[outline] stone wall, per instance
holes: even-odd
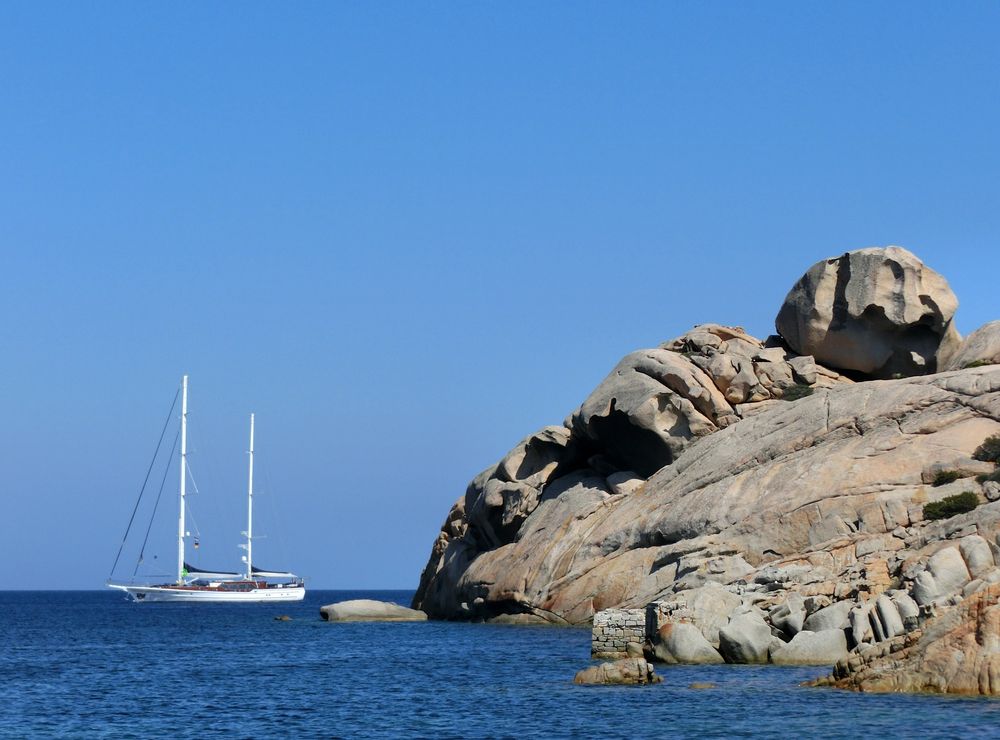
[[[608,609],[596,613],[593,620],[591,656],[606,658],[627,657],[627,644],[632,643],[641,646],[647,637],[647,609]]]

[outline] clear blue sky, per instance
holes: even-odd
[[[209,565],[236,565],[243,508],[246,413],[256,411],[261,466],[268,471],[278,518],[256,550],[263,566],[296,568],[316,587],[414,587],[446,511],[474,475],[539,426],[562,421],[626,351],[662,342],[705,320],[738,324],[763,337],[789,287],[812,262],[856,247],[903,244],[948,277],[961,302],[957,322],[963,334],[999,316],[995,270],[1000,238],[1000,3],[146,3],[21,3],[0,5],[0,410],[2,588],[100,587],[109,569],[164,415],[182,372],[191,374],[193,464],[202,493],[195,503]],[[176,502],[170,477],[155,551],[169,563]]]

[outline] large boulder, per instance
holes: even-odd
[[[847,655],[848,651],[846,634],[843,630],[833,629],[816,632],[806,631],[799,632],[789,643],[783,643],[770,652],[771,662],[781,665],[832,665]]]
[[[958,547],[951,546],[941,548],[928,560],[926,569],[916,576],[913,591],[913,598],[921,605],[926,605],[945,599],[961,590],[971,579],[971,575]]]
[[[644,658],[627,658],[616,661],[607,662],[581,670],[574,677],[574,684],[595,685],[646,685],[660,683],[663,679],[656,674],[652,666]]]
[[[804,629],[815,632],[827,630],[844,630],[850,625],[849,615],[854,605],[853,601],[843,600],[820,609],[809,615],[804,624]]]
[[[953,354],[960,339],[951,321],[959,303],[945,279],[922,263],[915,255],[900,247],[861,249],[817,263],[804,274],[789,292],[777,316],[775,329],[793,350],[802,355],[812,355],[819,362],[831,367],[877,378],[918,375],[936,372],[939,358]]]
[[[1000,321],[992,321],[981,327],[964,339],[955,352],[947,361],[945,369],[951,370],[990,364],[1000,364]]]
[[[428,616],[422,611],[408,608],[394,603],[373,600],[362,599],[339,602],[321,607],[320,612],[323,620],[333,622],[360,622],[364,621],[401,622],[426,621]]]
[[[652,644],[653,654],[658,661],[669,664],[710,664],[723,663],[724,660],[720,654],[707,640],[699,629],[690,623],[678,622],[667,623],[660,627]]]
[[[773,608],[769,613],[768,618],[772,625],[789,637],[792,637],[801,631],[806,617],[806,611],[803,597],[799,594],[792,592],[784,603]]]
[[[703,586],[677,591],[655,604],[658,617],[658,624],[673,622],[683,622],[696,626],[711,646],[717,647],[719,643],[719,630],[727,625],[730,619],[742,602],[739,596],[716,583],[709,583]]]
[[[773,637],[769,626],[760,615],[754,612],[746,612],[733,617],[729,624],[719,632],[720,640],[719,652],[728,663],[768,663],[769,649],[777,639]]]

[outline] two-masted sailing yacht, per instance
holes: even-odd
[[[185,506],[187,467],[187,403],[188,375],[182,378],[181,399],[179,512],[177,542],[177,577],[175,582],[155,585],[140,585],[108,583],[110,587],[125,591],[136,602],[286,602],[303,600],[305,593],[304,581],[293,573],[262,570],[253,566],[253,472],[254,450],[254,415],[250,416],[249,470],[248,479],[248,512],[246,542],[238,546],[244,550],[245,569],[243,573],[202,570],[189,565],[185,560],[186,515]]]

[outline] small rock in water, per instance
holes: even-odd
[[[662,682],[662,678],[655,673],[652,665],[642,658],[628,658],[589,667],[578,672],[574,679],[574,684],[599,685],[643,685],[654,684]]]
[[[274,617],[274,621],[281,621],[283,622],[292,621],[291,617],[287,615],[280,615]]]
[[[427,621],[427,615],[423,611],[411,609],[394,603],[362,599],[339,602],[321,607],[320,611],[323,619],[332,622],[371,621]]]
[[[710,682],[692,682],[688,688],[697,690],[710,689],[717,688],[717,684]]]

